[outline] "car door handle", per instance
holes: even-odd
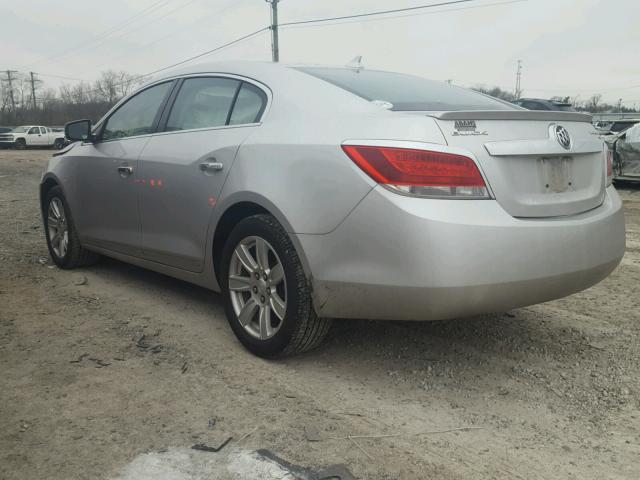
[[[119,166],[117,169],[120,176],[124,178],[132,174],[133,172],[133,167],[127,166]]]
[[[221,171],[224,167],[222,163],[220,162],[211,161],[207,161],[200,164],[200,170],[206,173],[209,172],[214,172]]]

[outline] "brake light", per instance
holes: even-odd
[[[425,150],[372,146],[342,145],[343,150],[361,169],[377,182],[399,192],[418,196],[435,197],[489,198],[488,190],[479,169],[471,158],[461,155],[450,153]]]
[[[612,185],[613,177],[613,152],[607,146],[606,148],[606,185],[607,187],[611,185]]]

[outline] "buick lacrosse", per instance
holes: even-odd
[[[204,64],[172,72],[146,85],[117,104],[95,125],[84,119],[66,124],[66,137],[75,142],[50,160],[39,189],[47,243],[53,261],[63,269],[89,264],[101,253],[220,292],[231,328],[248,349],[261,356],[273,357],[304,351],[319,344],[334,318],[436,320],[498,312],[559,298],[587,288],[604,279],[619,263],[626,247],[622,203],[613,187],[611,158],[586,115],[567,112],[529,111],[475,92],[410,75],[357,68],[301,67],[270,63],[234,62]]]

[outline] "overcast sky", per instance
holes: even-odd
[[[295,63],[344,64],[357,55],[363,55],[365,67],[412,73],[439,80],[453,79],[454,83],[466,86],[481,84],[514,90],[517,59],[523,60],[522,87],[526,96],[580,95],[584,100],[594,93],[601,93],[606,101],[640,105],[640,0],[476,0],[466,4],[422,10],[361,21],[319,26],[282,28],[280,35],[281,61]],[[64,0],[49,3],[42,0],[0,0],[0,68],[39,72],[48,86],[54,87],[65,81],[50,75],[92,80],[104,69],[125,70],[132,73],[143,74],[205,51],[269,24],[269,5],[263,0]],[[279,6],[280,22],[345,15],[442,2],[438,0],[282,0]],[[205,58],[212,60],[237,59],[270,60],[270,32],[264,33]]]

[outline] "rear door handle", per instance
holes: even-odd
[[[224,168],[224,165],[220,162],[212,161],[208,161],[200,164],[200,170],[206,173],[210,173],[220,171]]]
[[[132,174],[133,172],[133,167],[127,166],[119,166],[117,169],[120,176],[124,178]]]

